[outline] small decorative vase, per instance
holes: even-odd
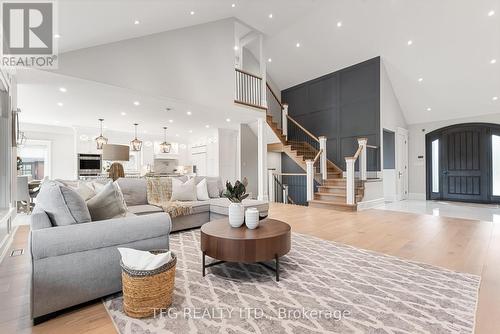
[[[245,213],[245,223],[248,229],[254,229],[258,227],[259,225],[259,213],[257,209],[255,208],[248,208]]]
[[[241,226],[244,222],[245,214],[245,210],[244,206],[240,203],[231,203],[229,206],[229,223],[231,226],[236,228]]]

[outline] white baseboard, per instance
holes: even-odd
[[[2,249],[0,256],[0,264],[3,260],[7,255],[14,238],[15,233],[16,234],[18,227],[19,226],[15,226],[10,234],[6,236],[1,245],[0,244],[0,249]]]
[[[409,194],[408,198],[412,200],[426,200],[426,194],[424,193],[409,193]]]
[[[384,203],[384,198],[380,198],[376,199],[367,201],[364,201],[357,203],[357,211],[361,211],[376,207],[376,206],[383,205]]]

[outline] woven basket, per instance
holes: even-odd
[[[142,318],[154,316],[155,310],[169,307],[171,305],[175,278],[175,268],[177,260],[176,255],[172,252],[172,260],[160,267],[154,270],[146,271],[135,270],[128,268],[121,261],[122,273],[123,307],[124,312],[129,316],[135,318]],[[169,250],[154,250],[150,253],[157,254],[166,252]]]

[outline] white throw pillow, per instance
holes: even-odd
[[[184,183],[182,181],[172,177],[172,192],[171,201],[197,201],[197,196],[195,182],[194,178],[189,180]]]
[[[207,184],[207,180],[205,178],[196,185],[197,200],[202,201],[209,200],[210,198],[208,193]]]
[[[74,190],[86,201],[90,199],[96,195],[96,193],[92,187],[90,184],[90,186],[85,182],[79,182],[78,187],[72,189]]]

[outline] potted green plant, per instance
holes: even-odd
[[[226,182],[226,189],[223,193],[223,197],[227,198],[232,202],[229,206],[229,222],[232,227],[240,227],[244,222],[245,207],[240,203],[249,196],[246,193],[246,189],[248,182],[245,177],[242,182],[238,181],[235,182],[234,187],[230,182]]]

